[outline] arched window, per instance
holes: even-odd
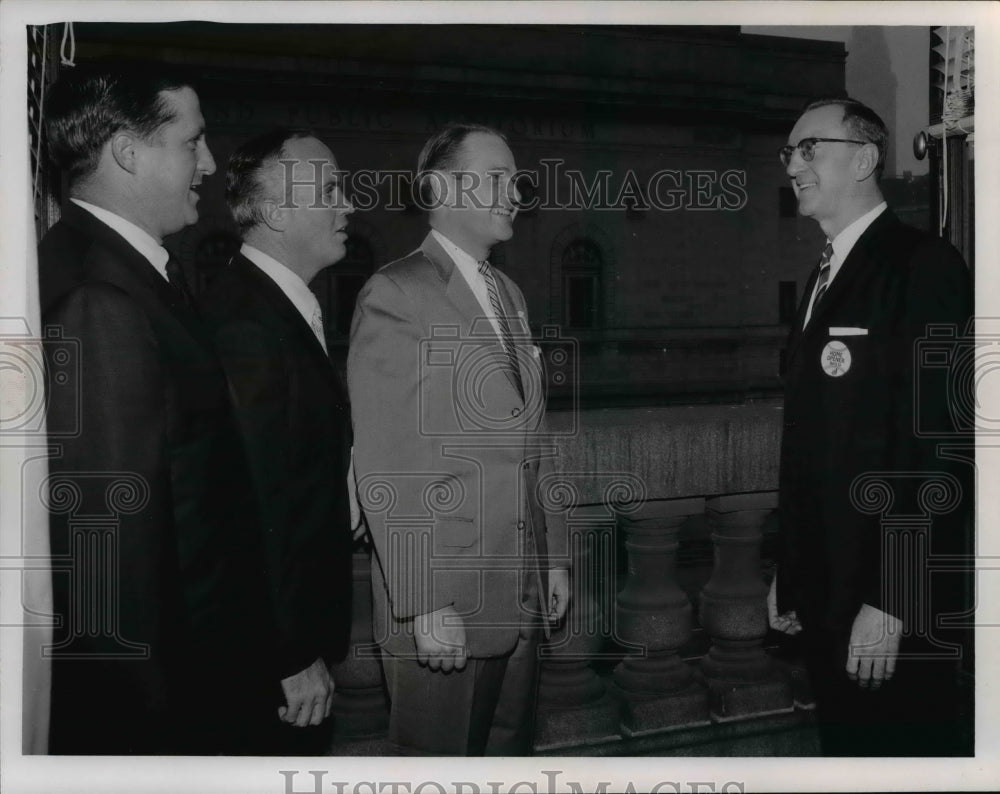
[[[601,309],[602,303],[602,273],[604,264],[600,248],[596,242],[583,236],[573,240],[565,247],[561,261],[563,305],[563,324],[568,329],[596,329],[602,325]]]

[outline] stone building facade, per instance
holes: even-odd
[[[351,219],[349,256],[313,284],[324,306],[331,348],[343,353],[356,291],[373,270],[419,245],[426,221],[411,199],[408,180],[424,140],[449,120],[489,123],[507,135],[520,168],[533,173],[520,183],[537,207],[519,214],[513,239],[493,252],[493,261],[523,286],[534,328],[552,326],[575,343],[579,388],[553,386],[553,406],[566,406],[578,397],[589,406],[732,401],[777,394],[781,351],[795,305],[821,242],[814,224],[799,218],[777,154],[803,103],[813,96],[844,93],[843,44],[741,34],[738,27],[228,25],[187,22],[166,24],[77,24],[77,58],[114,54],[158,58],[189,68],[199,87],[211,147],[221,170],[202,187],[201,220],[170,242],[200,284],[228,259],[234,231],[223,201],[225,161],[241,140],[277,125],[308,126],[324,139],[353,178],[358,209]]]

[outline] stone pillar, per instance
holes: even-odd
[[[715,549],[713,574],[701,593],[701,623],[712,639],[711,649],[702,660],[701,668],[709,687],[712,719],[722,721],[793,711],[794,706],[788,676],[774,664],[762,646],[768,629],[766,597],[768,589],[761,575],[760,564],[761,531],[764,520],[777,505],[777,492],[760,493],[717,497],[707,501],[707,516]]]
[[[541,650],[542,658],[535,736],[535,749],[541,752],[619,739],[618,704],[609,694],[603,681],[591,664],[604,653],[603,647],[610,630],[610,615],[615,595],[615,513],[610,507],[599,505],[571,509],[568,517],[572,578],[571,604],[565,619]]]
[[[704,498],[649,502],[636,513],[621,517],[619,526],[625,533],[628,558],[628,578],[617,600],[615,639],[630,651],[613,673],[615,688],[622,701],[622,732],[627,736],[637,736],[675,727],[700,725],[709,723],[706,692],[694,675],[692,668],[681,659],[678,652],[691,636],[692,606],[676,581],[676,558],[680,528],[687,518],[704,511]]]
[[[346,660],[332,667],[336,686],[333,703],[334,735],[335,746],[343,741],[382,735],[388,726],[388,705],[383,686],[379,650],[373,639],[371,583],[371,552],[361,551],[353,554],[352,617],[350,647]]]

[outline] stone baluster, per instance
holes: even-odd
[[[614,671],[613,681],[622,701],[622,732],[628,737],[676,727],[709,723],[706,691],[677,652],[691,637],[692,610],[690,602],[676,580],[676,559],[680,527],[689,517],[704,512],[704,498],[647,502],[637,513],[620,517],[619,526],[625,533],[628,558],[628,579],[617,600],[615,640],[631,650]]]
[[[572,578],[572,592],[569,610],[562,624],[553,632],[549,642],[543,646],[535,736],[535,750],[546,751],[619,739],[618,706],[592,665],[594,660],[600,657],[610,628],[610,608],[614,602],[615,562],[614,553],[616,513],[608,507],[600,505],[572,509],[568,517]]]
[[[715,497],[707,501],[707,516],[714,546],[714,566],[711,578],[701,591],[701,623],[712,639],[711,649],[702,660],[701,668],[709,687],[712,719],[722,721],[793,711],[793,700],[788,675],[775,665],[762,646],[768,627],[766,598],[767,590],[760,569],[760,553],[763,521],[777,505],[777,492]]]
[[[382,672],[378,647],[374,642],[372,622],[371,570],[372,559],[369,551],[354,552],[352,570],[353,581],[352,602],[352,616],[350,646],[346,659],[332,668],[336,686],[332,710],[334,721],[334,745],[337,754],[347,754],[345,743],[381,735],[388,727],[388,705],[382,683]]]

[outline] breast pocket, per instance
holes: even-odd
[[[433,542],[434,552],[438,554],[454,554],[470,548],[478,541],[479,529],[475,521],[471,518],[451,516],[447,518],[440,518],[435,521],[433,532]]]

